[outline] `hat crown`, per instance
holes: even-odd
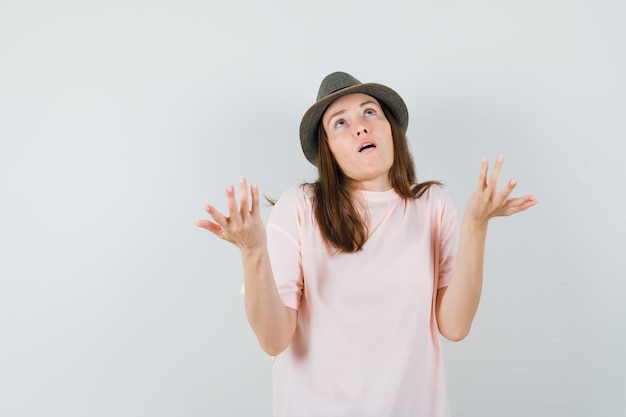
[[[317,102],[324,98],[340,90],[357,85],[361,84],[361,82],[349,74],[342,72],[335,72],[326,76],[323,80],[320,86],[317,97]]]

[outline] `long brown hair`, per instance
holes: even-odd
[[[317,162],[319,177],[313,185],[314,190],[313,211],[323,237],[327,244],[340,252],[351,253],[361,250],[368,238],[369,232],[369,219],[365,203],[354,197],[354,187],[351,181],[341,170],[329,148],[325,132],[320,122],[318,129]],[[443,185],[437,181],[418,182],[416,176],[414,162],[404,130],[399,125],[385,105],[381,102],[382,109],[391,126],[393,143],[394,159],[389,174],[391,184],[396,193],[406,199],[417,199],[432,185]]]

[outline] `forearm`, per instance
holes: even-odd
[[[534,195],[513,198],[509,196],[517,184],[516,180],[509,180],[505,188],[498,193],[497,188],[498,177],[503,163],[503,156],[498,156],[491,176],[487,180],[488,163],[487,159],[483,157],[477,189],[468,201],[465,207],[458,250],[451,281],[449,286],[438,291],[436,308],[437,320],[441,334],[445,337],[452,340],[461,340],[468,334],[479,303],[482,289],[483,265],[488,220],[497,216],[507,216],[521,212],[537,204]]]
[[[249,323],[256,335],[262,348],[270,355],[276,355],[283,351],[289,344],[295,331],[297,311],[284,306],[277,289],[274,279],[267,250],[263,250],[255,253],[242,253],[242,260],[244,271],[245,293],[245,307]]]
[[[441,334],[448,339],[455,341],[463,339],[469,332],[479,304],[482,289],[484,254],[487,229],[487,223],[472,222],[464,218],[462,223],[458,250],[449,286],[438,296],[437,319]]]

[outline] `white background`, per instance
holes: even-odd
[[[315,179],[316,172],[306,161],[299,148],[298,127],[303,112],[313,103],[322,77],[340,69],[362,80],[387,84],[405,97],[411,116],[408,132],[420,179],[441,179],[460,211],[475,185],[482,156],[505,155],[503,177],[519,179],[517,194],[535,193],[540,205],[519,216],[494,220],[489,230],[483,298],[471,335],[460,344],[444,343],[451,406],[456,417],[622,416],[626,405],[626,306],[624,159],[621,155],[626,134],[626,8],[620,0],[522,1],[231,1],[0,1],[0,416],[269,416],[271,411],[271,364],[248,327],[239,290],[242,281],[238,250],[194,226],[207,202],[225,210],[224,187],[245,175],[270,197],[278,197],[290,185]]]

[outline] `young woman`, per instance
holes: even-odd
[[[328,75],[320,86],[317,102],[305,113],[300,126],[300,138],[305,157],[319,169],[318,181],[289,189],[276,203],[266,228],[260,217],[259,191],[253,183],[249,192],[245,178],[239,181],[239,203],[233,186],[227,187],[228,217],[209,205],[205,208],[214,221],[202,220],[196,224],[240,248],[244,270],[245,304],[249,322],[264,350],[274,357],[274,416],[369,416],[384,417],[421,416],[426,417],[449,416],[439,335],[456,342],[467,336],[478,306],[482,284],[483,261],[488,222],[491,218],[520,212],[536,204],[534,196],[509,197],[517,182],[510,180],[501,192],[496,188],[503,161],[499,156],[488,179],[488,161],[483,158],[477,188],[465,206],[460,228],[455,207],[436,182],[418,183],[405,134],[409,116],[403,99],[393,90],[381,84],[360,82],[348,74],[339,72]]]

